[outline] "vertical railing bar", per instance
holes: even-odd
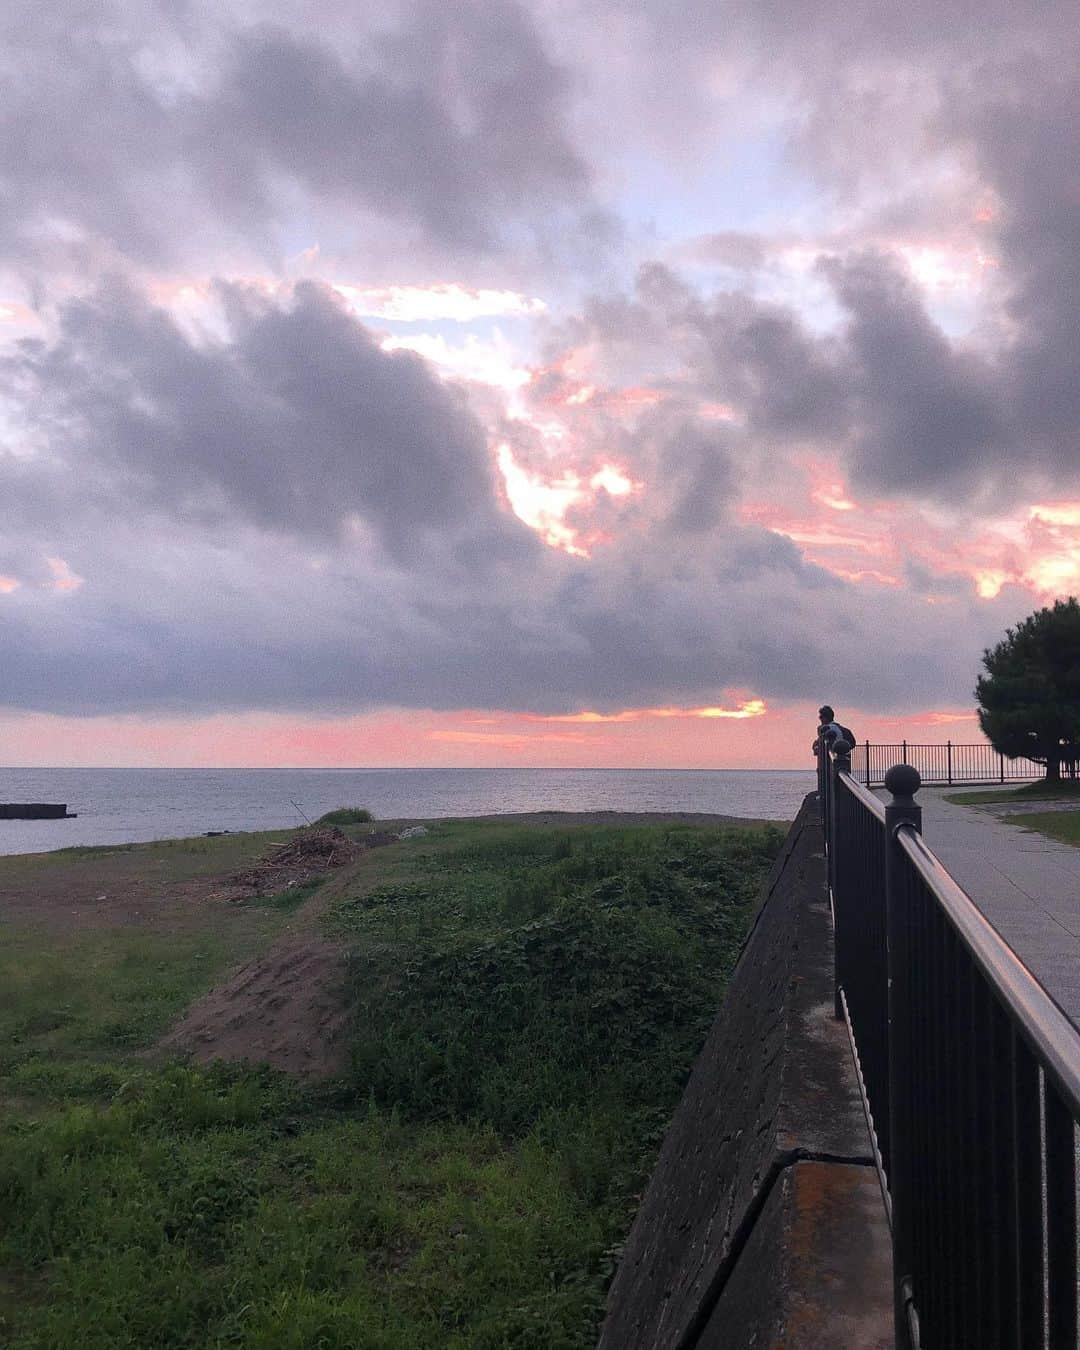
[[[984,1145],[984,1125],[979,1108],[981,1079],[983,1068],[977,1050],[979,1042],[979,1005],[981,976],[969,960],[970,976],[966,995],[969,1011],[969,1061],[970,1069],[967,1080],[970,1130],[968,1172],[971,1179],[971,1191],[975,1221],[971,1234],[969,1256],[974,1292],[972,1303],[973,1342],[981,1348],[985,1339],[986,1310],[991,1294],[988,1284],[984,1259],[984,1230],[989,1222],[988,1201],[980,1164]]]
[[[947,1152],[942,1145],[947,1116],[947,1081],[950,1071],[947,1054],[948,1044],[945,1032],[947,996],[946,983],[946,924],[940,911],[933,903],[932,967],[934,974],[933,1026],[936,1034],[932,1037],[934,1082],[933,1119],[935,1138],[935,1184],[933,1196],[935,1211],[935,1246],[938,1256],[936,1267],[939,1271],[951,1269],[947,1195],[950,1183]],[[947,1338],[950,1319],[949,1303],[951,1294],[951,1281],[935,1280],[935,1317],[940,1333],[937,1339],[943,1343]]]
[[[945,1110],[942,1133],[946,1180],[945,1208],[946,1222],[946,1240],[949,1270],[957,1270],[963,1235],[961,1216],[960,1177],[963,1167],[963,1151],[959,1143],[959,1098],[957,1002],[958,938],[948,925],[943,925],[944,935],[943,967],[945,999],[945,1024],[942,1030],[942,1040],[946,1051]],[[959,1282],[954,1280],[947,1285],[948,1314],[945,1325],[950,1344],[956,1345],[960,1340],[963,1308]]]
[[[958,1007],[961,1043],[968,1047],[968,1052],[959,1068],[959,1081],[964,1129],[965,1166],[962,1175],[964,1195],[964,1216],[969,1242],[960,1256],[958,1279],[964,1291],[964,1326],[961,1344],[966,1347],[978,1347],[979,1323],[979,1310],[982,1300],[982,1283],[973,1239],[982,1220],[980,1187],[973,1162],[977,1149],[977,1122],[975,1112],[976,1073],[973,1055],[969,1052],[975,1038],[975,969],[969,955],[965,952],[958,988]]]
[[[889,1019],[889,1108],[890,1190],[893,1206],[894,1301],[894,1331],[898,1348],[910,1345],[907,1303],[913,1269],[912,1223],[910,1087],[914,1071],[911,1042],[911,917],[905,880],[909,869],[896,837],[901,829],[921,830],[922,811],[913,798],[921,783],[917,770],[898,764],[886,773],[886,786],[892,797],[885,811],[887,959],[887,980]]]
[[[938,1135],[941,1118],[940,1091],[941,1074],[939,1061],[941,1045],[940,1033],[928,1036],[919,1070],[926,1080],[927,1088],[925,1113],[928,1131],[927,1151],[928,1183],[924,1195],[913,1197],[913,1205],[925,1206],[927,1217],[927,1243],[924,1262],[928,1277],[918,1292],[921,1323],[929,1345],[942,1340],[942,1311],[940,1301],[940,1282],[932,1277],[932,1273],[944,1267],[946,1258],[942,1243],[940,1204],[942,1177]],[[940,982],[937,959],[939,918],[931,905],[929,909],[928,942],[925,958],[928,987],[927,1020],[930,1027],[940,1030],[939,998]]]
[[[1016,1276],[1018,1286],[1016,1344],[1022,1347],[1044,1347],[1043,1183],[1039,1075],[1037,1062],[1022,1038],[1014,1036],[1013,1077],[1014,1124],[1013,1129],[1015,1200],[1017,1219]]]
[[[913,1282],[915,1294],[921,1308],[928,1281],[928,1254],[932,1246],[932,1223],[926,1199],[932,1194],[931,1161],[933,1152],[931,1107],[929,1099],[929,1076],[919,1072],[913,1081],[918,1087],[912,1105]],[[919,1037],[913,1048],[913,1060],[919,1062],[933,1038],[931,1003],[931,965],[929,956],[932,940],[932,912],[922,888],[911,884],[910,889],[914,897],[913,907],[917,916],[916,940],[912,950],[914,1007],[918,1009]]]
[[[1018,1232],[1015,1114],[1015,1079],[1016,1035],[1008,1016],[995,998],[992,1005],[993,1029],[993,1082],[995,1117],[995,1156],[999,1176],[994,1188],[997,1198],[998,1221],[993,1234],[997,1250],[995,1269],[999,1308],[998,1318],[1004,1345],[1015,1345],[1015,1329],[1018,1324],[1018,1279],[1016,1267]]]
[[[1045,1077],[1045,1141],[1048,1269],[1049,1344],[1053,1349],[1076,1345],[1077,1326],[1076,1177],[1074,1122],[1052,1082]]]
[[[989,1144],[986,1156],[986,1176],[992,1219],[985,1236],[988,1280],[991,1293],[990,1303],[991,1335],[988,1345],[999,1350],[1013,1350],[1002,1338],[1004,1330],[1002,1262],[1002,1233],[1004,1225],[1004,1198],[999,1181],[999,1166],[1003,1142],[999,1131],[1000,1119],[997,1099],[996,1024],[997,1004],[989,987],[985,985],[983,1001],[984,1042],[986,1047],[986,1070],[983,1081],[982,1094]]]
[[[999,1197],[995,1184],[995,1124],[992,1093],[994,1076],[992,1034],[992,997],[984,978],[977,974],[975,989],[975,1058],[977,1067],[975,1107],[979,1132],[976,1167],[979,1187],[984,1200],[983,1220],[976,1235],[979,1267],[983,1278],[981,1305],[982,1317],[980,1344],[990,1350],[999,1346],[1000,1320],[997,1307],[998,1293],[995,1236],[999,1221]]]

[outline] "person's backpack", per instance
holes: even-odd
[[[858,743],[854,732],[849,728],[839,723],[843,739],[854,749],[857,747]]]

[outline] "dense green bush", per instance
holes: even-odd
[[[455,853],[435,876],[380,889],[341,907],[336,918],[359,939],[350,967],[355,1016],[352,1061],[358,1087],[415,1117],[477,1119],[514,1138],[528,1131],[551,1106],[638,1112],[670,1107],[718,1004],[718,993],[737,955],[752,898],[778,843],[774,832],[623,831],[530,833]]]
[[[374,818],[371,812],[365,808],[353,807],[342,807],[323,814],[313,824],[323,826],[338,826],[371,822]]]

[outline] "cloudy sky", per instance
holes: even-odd
[[[862,737],[976,740],[971,695],[982,649],[1033,608],[1080,589],[1080,81],[1074,10],[1063,0],[567,0],[49,0],[9,0],[0,19],[0,758],[10,764],[330,764],[805,765],[816,705],[828,698]]]

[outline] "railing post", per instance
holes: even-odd
[[[866,756],[866,762],[864,779],[866,787],[869,787],[871,781],[870,762],[870,742],[867,740],[865,744]]]
[[[951,740],[947,740],[947,779],[948,785],[952,786],[952,745]]]
[[[912,1272],[911,1170],[910,1153],[912,1138],[911,1115],[912,1073],[911,1032],[911,982],[912,972],[911,915],[903,878],[903,857],[897,834],[901,826],[910,826],[921,833],[922,809],[913,799],[922,782],[918,771],[908,764],[893,765],[885,774],[885,785],[893,799],[885,806],[886,870],[885,882],[888,981],[890,1158],[888,1182],[892,1211],[895,1337],[897,1349],[908,1350],[912,1343],[908,1317]]]

